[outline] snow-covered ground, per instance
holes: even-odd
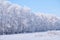
[[[46,32],[41,32],[31,33],[19,34],[7,35],[0,35],[0,40],[60,40],[60,31],[48,31]]]

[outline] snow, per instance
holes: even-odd
[[[18,34],[6,35],[0,35],[0,40],[60,40],[60,31],[48,31],[46,32],[42,32],[30,33]]]
[[[26,7],[23,7],[17,4],[12,4],[11,2],[3,0],[1,0],[0,3],[0,40],[60,40],[60,31],[56,31],[59,30],[60,30],[60,17],[58,17],[50,15],[40,14],[36,13],[36,14],[31,11],[30,8]],[[55,31],[50,31],[53,30]]]

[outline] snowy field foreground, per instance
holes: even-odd
[[[0,40],[60,40],[60,31],[49,31],[47,32],[40,32],[36,33],[38,32],[34,33],[29,33],[23,34],[19,34],[7,35],[0,35]]]

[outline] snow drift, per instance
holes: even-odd
[[[0,34],[10,34],[19,33],[23,33],[36,32],[46,31],[51,30],[60,30],[60,18],[59,18],[55,16],[51,16],[43,14],[37,14],[36,12],[36,14],[32,12],[31,12],[30,8],[23,7],[17,4],[12,4],[11,2],[7,1],[0,1]]]
[[[49,31],[47,32],[43,32],[31,33],[24,34],[20,34],[8,35],[2,35],[0,36],[0,40],[60,40],[60,31]]]

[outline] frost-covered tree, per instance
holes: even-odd
[[[36,12],[36,14],[32,12],[31,12],[30,8],[23,7],[18,5],[19,4],[13,4],[8,1],[3,1],[1,2],[0,3],[0,34],[9,34],[22,33],[36,32],[46,31],[51,30],[60,30],[60,18],[59,18],[55,16],[51,16],[43,14],[37,14]]]

